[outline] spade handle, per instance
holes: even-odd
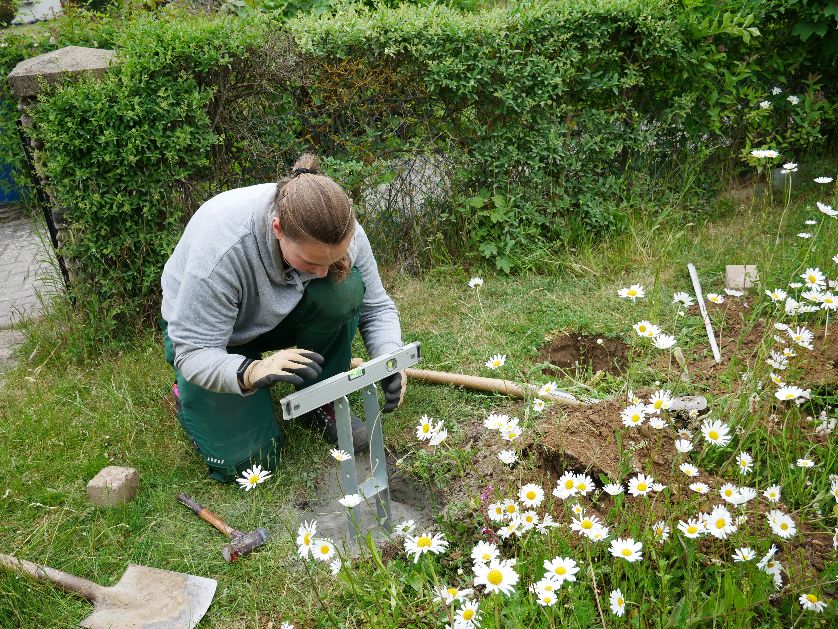
[[[40,581],[46,581],[54,583],[66,591],[77,594],[91,602],[96,602],[101,594],[104,588],[98,584],[83,578],[49,567],[40,565],[8,555],[0,554],[0,565],[14,572],[27,574]]]

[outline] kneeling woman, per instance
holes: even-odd
[[[163,293],[161,326],[167,361],[174,367],[176,383],[173,389],[181,423],[208,466],[211,478],[228,483],[253,463],[273,470],[277,464],[283,435],[273,410],[270,387],[280,381],[303,388],[349,369],[352,339],[358,329],[372,358],[402,347],[400,324],[396,307],[384,289],[367,237],[354,216],[348,196],[336,182],[320,173],[316,157],[305,153],[296,163],[290,179],[226,191],[205,202],[192,217],[165,268],[161,279]],[[330,444],[337,441],[334,410],[330,403],[306,415],[303,423],[322,432]],[[382,381],[385,397],[384,412],[392,411],[402,400],[405,379],[399,372]],[[365,425],[353,417],[353,436],[357,452],[369,443]],[[262,353],[280,350],[264,357]]]

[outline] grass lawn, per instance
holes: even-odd
[[[485,501],[513,498],[520,483],[545,481],[550,472],[596,472],[596,468],[546,467],[532,438],[573,417],[557,404],[536,415],[527,401],[412,381],[404,405],[385,420],[385,441],[409,473],[440,500],[436,525],[451,544],[441,556],[424,555],[415,563],[401,551],[387,560],[369,552],[334,578],[323,565],[299,560],[294,542],[298,522],[293,505],[311,494],[318,474],[334,465],[323,442],[290,424],[284,463],[271,480],[249,492],[212,482],[182,432],[167,397],[172,379],[155,329],[144,330],[130,348],[104,348],[97,360],[66,362],[67,337],[59,318],[47,318],[29,328],[30,336],[0,395],[0,549],[108,585],[116,581],[130,562],[214,577],[220,584],[202,628],[304,626],[444,627],[447,609],[432,601],[434,582],[472,587],[471,551],[486,520],[479,494],[464,495],[457,488],[495,485]],[[776,331],[772,329],[760,341],[758,353],[731,360],[721,384],[702,379],[711,414],[734,427],[732,445],[715,450],[695,430],[691,462],[715,477],[760,489],[736,538],[690,540],[676,526],[700,510],[688,493],[674,491],[685,479],[674,475],[661,500],[596,492],[579,501],[611,526],[611,537],[643,540],[643,560],[634,564],[611,557],[607,542],[585,543],[567,527],[571,502],[550,498],[552,486],[544,485],[553,517],[565,526],[504,541],[500,555],[515,558],[520,579],[512,596],[478,594],[485,626],[603,626],[736,626],[835,626],[838,565],[831,544],[837,516],[828,476],[838,473],[836,434],[815,437],[801,410],[776,401],[763,359]],[[808,267],[819,267],[833,282],[838,276],[838,218],[828,218],[814,207],[816,199],[835,205],[835,187],[796,191],[790,207],[749,198],[722,202],[711,216],[687,216],[655,210],[633,216],[629,230],[614,239],[561,254],[555,261],[556,275],[484,276],[485,285],[477,291],[466,286],[471,274],[460,268],[437,268],[418,278],[385,273],[387,285],[401,313],[405,340],[422,342],[424,368],[542,383],[554,378],[561,389],[602,400],[634,390],[672,389],[683,395],[694,391],[631,328],[639,319],[649,319],[673,335],[692,361],[708,354],[704,327],[694,313],[679,319],[671,302],[673,291],[692,291],[685,264],[695,263],[705,291],[723,293],[725,264],[757,264],[764,288],[787,287]],[[74,627],[91,606],[50,586],[0,573],[0,627]],[[584,368],[556,377],[545,377],[537,357],[549,334],[566,329],[625,340],[631,364],[622,375],[594,374]],[[273,542],[240,562],[226,565],[219,553],[225,539],[178,504],[174,497],[183,490],[243,531],[266,525]],[[141,474],[140,494],[132,503],[109,510],[94,509],[85,496],[85,483],[108,464],[134,466]],[[512,473],[494,458],[497,449],[519,445],[477,435],[491,410],[518,416],[532,446],[519,449],[520,461]],[[576,581],[560,588],[558,605],[542,608],[526,588],[543,576],[542,560],[562,555],[579,562]],[[734,548],[750,545],[761,559],[772,543],[778,544],[785,570],[781,590],[775,590],[770,574],[731,559]],[[791,380],[792,374],[805,374],[806,349],[799,349],[788,381],[813,391],[813,403],[835,418],[838,386]],[[416,441],[415,424],[423,414],[444,422],[450,436],[434,449]],[[772,507],[790,513],[798,528],[789,541],[765,533],[765,512]],[[775,322],[780,312],[761,291],[746,298],[751,318]],[[673,529],[665,544],[654,542],[647,524],[656,513]],[[830,602],[824,614],[803,610],[797,599],[807,592]],[[644,285],[647,297],[634,303],[617,298],[618,288],[637,283]],[[751,476],[739,476],[733,458],[744,448],[756,459]],[[628,604],[622,619],[609,610],[609,593],[618,587]],[[769,506],[761,491],[773,481],[782,485],[783,503]],[[823,336],[825,319],[821,314],[793,320]],[[813,538],[826,545],[816,567],[796,559],[809,556]],[[483,365],[495,353],[506,354],[506,365],[495,374]],[[811,457],[816,467],[803,471],[793,464],[799,457]],[[624,477],[609,479],[625,485],[636,471],[623,467]],[[673,462],[677,456],[668,439],[663,456]],[[750,371],[750,381],[739,387],[741,371]],[[820,347],[836,358],[835,342]]]

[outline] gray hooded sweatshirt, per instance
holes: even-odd
[[[192,217],[173,253],[165,265],[161,280],[163,295],[161,312],[175,351],[174,365],[188,381],[211,391],[242,394],[235,372],[246,357],[226,352],[228,346],[242,345],[275,328],[300,302],[307,283],[317,277],[284,265],[278,242],[271,228],[272,204],[277,184],[269,183],[226,191],[205,202]],[[400,323],[395,305],[383,287],[369,242],[363,229],[356,223],[348,254],[352,265],[358,268],[366,288],[360,312],[359,329],[370,356],[375,357],[402,347]]]

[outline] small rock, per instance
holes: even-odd
[[[725,284],[726,288],[734,290],[748,290],[752,288],[759,278],[756,265],[726,265],[726,279]]]
[[[103,507],[108,507],[128,502],[136,495],[139,482],[139,476],[136,469],[116,466],[108,466],[101,470],[87,485],[87,495],[96,506]]]

